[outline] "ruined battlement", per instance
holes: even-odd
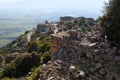
[[[114,61],[118,63],[120,60],[120,56],[116,55],[118,54],[117,48],[113,47],[112,49],[110,46],[110,44],[105,43],[107,44],[105,44],[102,38],[101,38],[99,33],[93,32],[86,35],[83,35],[82,32],[81,32],[77,30],[73,30],[75,31],[70,31],[65,34],[61,33],[61,35],[59,34],[55,34],[51,35],[51,47],[52,57],[62,48],[72,48],[76,50],[77,51],[76,54],[83,54],[83,52],[86,56],[87,57],[93,59],[97,61],[104,60],[110,61]]]
[[[92,43],[88,41],[83,37],[85,37],[85,35],[83,35],[83,33],[78,30],[73,30],[65,33],[56,34],[52,34],[51,37],[51,49],[52,55],[56,53],[59,49],[65,47],[69,47],[73,48],[77,50],[83,50],[83,47],[90,47],[96,44],[97,43]],[[85,43],[85,39],[86,41]]]
[[[102,38],[100,32],[98,31],[93,31],[86,33],[86,34],[81,31],[77,30],[67,32],[54,34],[51,35],[51,47],[52,57],[50,62],[48,62],[47,66],[44,67],[42,72],[41,73],[41,79],[43,80],[51,78],[52,75],[53,80],[63,79],[68,80],[78,80],[82,79],[91,80],[119,80],[120,78],[120,73],[119,69],[120,65],[120,49],[114,46],[111,46],[109,42],[105,43],[104,38]],[[70,77],[71,76],[73,77]]]
[[[66,16],[64,17],[60,17],[60,22],[68,21],[76,19],[75,18],[70,16]]]

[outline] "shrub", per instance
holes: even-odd
[[[29,80],[38,80],[40,73],[41,68],[42,70],[42,66],[41,65],[39,66],[32,71],[31,72],[26,78],[28,79],[27,80]],[[24,79],[25,80],[26,80],[27,79]]]
[[[5,67],[3,73],[2,71],[2,76],[0,77],[16,77],[25,76],[31,69],[32,68],[35,66],[38,66],[40,63],[40,56],[39,55],[35,53],[30,53],[32,54],[25,54],[16,58],[14,61]]]
[[[50,51],[48,51],[44,53],[41,58],[41,62],[46,63],[51,59],[51,55]]]
[[[50,50],[50,46],[49,43],[44,43],[40,45],[39,46],[39,50],[38,48],[39,52],[45,53],[45,52]]]
[[[13,78],[11,78],[6,77],[1,80],[17,80]]]
[[[78,29],[78,28],[77,24],[76,26],[73,26],[72,29],[74,30]]]
[[[29,46],[28,51],[29,53],[35,51],[37,52],[39,43],[38,41],[34,41],[30,42],[28,46]]]
[[[53,30],[49,30],[48,34],[54,34],[54,31]]]
[[[106,4],[105,13],[104,15],[101,19],[101,24],[103,31],[103,33],[107,35],[109,40],[116,42],[120,42],[120,23],[119,25],[120,19],[120,4],[119,6],[120,0],[110,0],[108,4],[107,6]]]
[[[48,40],[50,40],[49,36],[45,37],[46,36],[39,36],[38,38],[40,39],[36,39],[32,41],[28,44],[28,51],[29,53],[34,51],[38,53],[45,53],[45,52],[50,50],[50,41]]]
[[[16,68],[14,64],[12,63],[8,65],[4,68],[4,70],[1,76],[2,77],[11,77],[16,76],[16,71],[15,70]]]
[[[65,27],[62,28],[63,31],[67,31],[67,28]]]

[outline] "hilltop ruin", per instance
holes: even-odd
[[[104,38],[102,38],[100,33],[99,31],[95,31],[89,32],[86,34],[79,30],[75,30],[64,33],[59,33],[55,35],[51,35],[51,46],[52,56],[52,60],[48,62],[49,63],[45,66],[44,67],[41,73],[40,78],[43,80],[119,80],[120,78],[120,68],[119,70],[120,64],[120,56],[117,54],[120,54],[120,53],[119,49],[115,46],[111,46],[109,42],[109,40],[106,44],[104,41]]]

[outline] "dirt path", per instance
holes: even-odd
[[[32,31],[28,33],[27,36],[27,41],[30,42],[31,40]]]
[[[59,25],[55,23],[51,24],[54,26],[55,30],[54,29],[54,33],[55,35],[58,31],[57,25]]]

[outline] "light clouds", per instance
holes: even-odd
[[[19,0],[0,0],[0,4],[6,4],[7,2],[7,4],[11,3],[15,3],[21,1]]]
[[[103,10],[104,2],[108,1],[110,0],[0,0],[0,10],[10,10],[8,11],[16,10],[17,13],[17,10],[28,11],[26,10],[31,11],[33,10],[34,11],[36,10],[37,12],[37,10],[48,13],[58,11],[64,11],[71,10],[71,12],[74,12],[74,10],[84,13],[88,13],[90,12],[94,14],[101,14],[102,10]]]
[[[0,0],[0,8],[5,8],[7,5],[7,7],[16,8],[31,8],[36,9],[34,8],[45,9],[49,9],[47,8],[52,9],[67,9],[65,8],[69,9],[73,8],[74,9],[86,9],[93,8],[94,10],[95,6],[97,8],[103,6],[104,2],[109,0]]]

